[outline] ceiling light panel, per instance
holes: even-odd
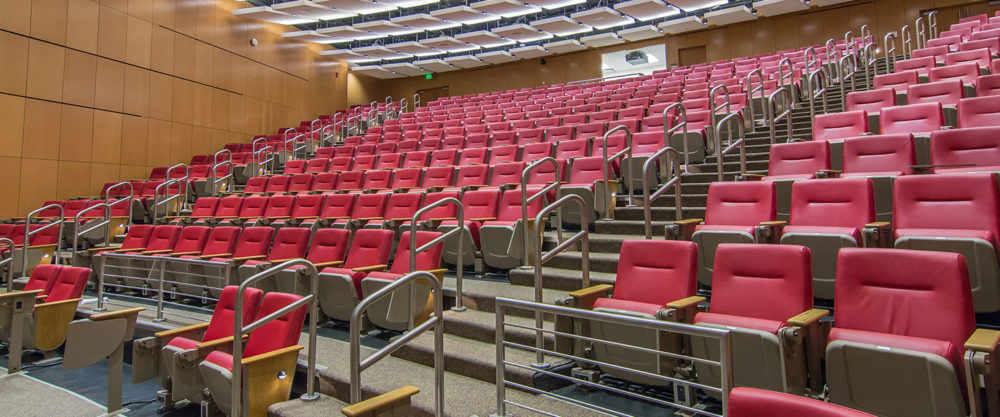
[[[403,78],[404,76],[400,74],[396,74],[389,70],[387,70],[380,66],[359,66],[351,69],[352,73],[353,72],[375,77],[382,79]]]
[[[394,10],[397,8],[392,5],[365,0],[313,0],[315,4],[333,8],[333,9],[344,12],[355,13],[364,15],[378,13]]]
[[[628,29],[618,31],[617,34],[628,41],[637,41],[656,38],[664,36],[664,32],[658,28],[652,25],[644,26]]]
[[[355,40],[368,40],[381,38],[387,36],[387,35],[379,33],[373,33],[366,30],[357,29],[350,26],[338,26],[334,27],[316,29],[317,34],[329,36],[340,39]]]
[[[402,25],[385,20],[376,20],[378,21],[373,21],[354,24],[354,28],[370,32],[394,36],[423,32],[421,29],[408,28]]]
[[[430,15],[425,13],[416,14],[406,15],[390,19],[391,22],[410,28],[426,30],[439,30],[461,26],[461,23],[447,21]]]
[[[275,10],[268,6],[260,6],[232,10],[233,15],[246,18],[268,21],[274,23],[287,25],[291,25],[315,22],[316,19],[308,17],[291,15],[291,14]]]
[[[594,48],[607,46],[621,44],[625,42],[624,39],[613,33],[604,33],[602,34],[593,35],[580,38],[580,40],[583,44]]]
[[[766,0],[753,3],[753,7],[757,10],[760,15],[765,16],[774,16],[799,11],[807,10],[810,7],[801,0]]]
[[[517,59],[510,53],[506,51],[494,51],[490,52],[486,52],[478,54],[475,56],[485,62],[492,64],[497,64],[515,61]]]
[[[388,64],[382,65],[382,68],[405,76],[413,76],[422,75],[426,73],[424,70],[410,63],[396,63],[392,64]]]
[[[391,5],[400,8],[408,8],[421,6],[439,3],[439,0],[378,0],[379,3],[384,4]]]
[[[443,72],[452,71],[460,68],[452,65],[445,61],[441,59],[428,59],[426,60],[422,60],[414,61],[413,64],[418,66],[423,69],[427,71],[436,73]]]
[[[699,10],[718,6],[727,4],[728,0],[671,0],[670,3],[687,12]]]
[[[327,44],[345,41],[349,41],[349,39],[340,39],[320,34],[313,30],[304,31],[286,32],[281,34],[282,38],[303,41],[321,43]]]
[[[659,24],[658,27],[670,34],[675,34],[688,32],[703,29],[707,27],[700,17],[694,16],[690,16],[671,20]]]
[[[593,30],[591,26],[583,24],[566,16],[556,16],[556,17],[534,21],[529,24],[533,27],[551,33],[556,36],[565,36],[589,32]]]
[[[457,6],[443,9],[434,10],[429,13],[430,15],[447,21],[460,23],[470,25],[500,20],[500,16],[482,12],[467,6]]]
[[[401,53],[408,54],[420,57],[438,55],[443,54],[444,52],[424,45],[417,42],[412,41],[408,42],[404,42],[386,45],[387,48]]]
[[[360,59],[364,59],[364,56],[348,49],[331,49],[329,50],[324,50],[319,52],[320,55],[331,58],[331,59],[348,61]]]
[[[356,48],[351,49],[357,53],[362,54],[370,58],[387,59],[397,59],[410,57],[410,54],[402,54],[398,52],[379,45]]]
[[[525,4],[541,7],[544,9],[550,10],[586,3],[586,0],[524,0]]]
[[[599,30],[634,23],[635,19],[629,16],[625,16],[613,9],[606,7],[599,7],[571,14],[570,17],[580,22],[591,26]]]
[[[330,20],[356,16],[357,13],[335,10],[330,7],[318,4],[310,0],[296,0],[282,3],[276,3],[271,7],[275,10],[293,15],[321,20]]]
[[[758,17],[752,13],[751,9],[745,6],[738,6],[705,13],[704,17],[709,20],[709,23],[715,25],[726,25],[755,19]]]
[[[579,51],[587,49],[587,46],[583,45],[580,41],[573,39],[566,40],[558,41],[543,44],[542,46],[553,53],[566,53]]]
[[[444,61],[449,63],[457,67],[462,68],[473,68],[487,65],[489,64],[471,55],[464,55],[462,56],[457,56],[444,58]]]
[[[670,5],[661,0],[631,0],[624,2],[618,3],[613,6],[615,10],[641,21],[645,21],[672,16],[681,13],[678,8]]]
[[[478,45],[484,48],[486,48],[509,45],[515,43],[515,41],[504,38],[490,31],[475,31],[453,35],[455,38],[468,43]]]
[[[520,16],[540,12],[542,7],[527,5],[517,0],[486,0],[470,4],[473,9],[507,18]]]
[[[438,49],[450,53],[477,50],[481,47],[477,45],[471,45],[465,42],[449,36],[443,36],[417,41],[422,45],[428,47]]]
[[[518,42],[525,43],[552,38],[553,34],[546,32],[524,24],[515,24],[511,25],[492,29],[493,33]]]
[[[551,55],[553,53],[540,46],[536,45],[530,45],[517,48],[512,48],[508,51],[518,59],[528,59]]]

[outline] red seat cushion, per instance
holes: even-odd
[[[695,316],[694,323],[703,323],[748,329],[757,330],[776,334],[781,328],[786,326],[785,322],[779,321],[746,317],[715,313],[701,312]]]
[[[175,337],[166,345],[176,347],[182,350],[189,350],[195,348],[199,342],[194,340],[182,337]]]
[[[473,221],[466,221],[465,224],[468,229],[476,247],[481,247],[480,242],[480,237],[479,230],[483,222]],[[440,225],[446,225],[453,226],[457,225],[457,220],[453,220],[451,221],[442,221]]]
[[[797,226],[791,225],[783,228],[783,234],[794,233],[812,233],[830,235],[844,235],[851,236],[857,242],[861,243],[861,232],[859,228],[851,227],[839,227],[817,226]]]
[[[363,272],[358,272],[351,269],[331,267],[326,267],[320,272],[324,274],[330,274],[345,275],[351,277],[352,280],[359,299],[363,298],[361,286],[361,280],[367,275]]]
[[[651,315],[655,317],[658,311],[666,307],[665,306],[656,304],[629,300],[605,298],[598,298],[594,304],[594,308],[604,308],[637,312]]]
[[[213,351],[206,357],[205,361],[209,362],[224,368],[232,373],[233,367],[233,358],[230,354],[223,352],[217,351]]]
[[[745,226],[723,225],[697,225],[695,229],[696,232],[700,231],[717,232],[744,232],[749,233],[753,236],[755,226]]]
[[[834,327],[829,334],[829,341],[843,341],[854,342],[934,354],[948,360],[951,364],[957,375],[964,375],[962,358],[963,352],[961,348],[948,341],[875,332],[838,328]],[[959,377],[959,386],[965,387],[965,381]]]

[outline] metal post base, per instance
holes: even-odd
[[[542,362],[532,362],[530,365],[535,368],[542,369],[547,369],[551,367],[552,365],[548,363]]]
[[[467,311],[467,308],[463,306],[464,307],[452,307],[450,311],[461,312]]]
[[[128,408],[122,408],[111,412],[105,413],[98,416],[99,417],[108,417],[121,415],[130,411]]]

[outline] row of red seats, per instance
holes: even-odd
[[[866,110],[852,110],[847,112],[818,115],[814,118],[813,140],[822,141],[829,141],[875,133],[885,134],[908,133],[925,137],[948,126],[944,110],[940,100],[933,97],[925,102],[880,108],[878,115],[878,129],[873,129],[874,125],[869,124],[870,116]],[[959,99],[956,106],[954,127],[962,128],[995,126],[1000,125],[1000,96],[989,96]]]

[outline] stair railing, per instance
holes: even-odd
[[[755,131],[756,129],[757,118],[755,106],[753,101],[755,93],[759,93],[760,102],[762,106],[766,101],[766,97],[764,91],[764,82],[761,70],[759,67],[747,73],[745,85],[747,92],[747,98],[749,105],[749,112],[751,124],[751,131]],[[753,83],[753,77],[756,75],[758,82],[755,87]],[[687,169],[688,161],[685,157],[685,169]]]
[[[937,38],[939,34],[938,29],[937,22],[937,18],[938,10],[933,10],[928,13],[928,23],[930,38]]]
[[[719,111],[724,109],[724,113],[720,113],[724,116],[732,113],[730,96],[728,86],[721,84],[710,89],[709,97],[712,113],[712,117],[713,123],[720,114]],[[723,92],[725,100],[717,105],[716,103],[716,92],[721,90]]]
[[[176,179],[170,179],[156,186],[154,193],[154,199],[153,210],[151,218],[154,224],[160,219],[159,210],[160,205],[164,205],[164,210],[163,216],[170,215],[170,209],[165,204],[176,201],[181,198],[183,184]],[[170,185],[175,185],[178,189],[177,194],[170,195]],[[175,203],[174,213],[178,212],[180,207],[180,203]]]
[[[71,251],[74,256],[79,247],[79,237],[92,231],[100,229],[102,227],[109,227],[111,220],[111,213],[110,206],[106,203],[100,203],[86,208],[80,211],[75,215],[73,225],[73,237]],[[98,209],[102,210],[102,217],[93,217],[84,230],[80,230],[84,214]],[[105,232],[105,243],[111,243],[107,232]]]
[[[825,114],[829,111],[828,107],[827,90],[828,85],[826,79],[825,71],[821,68],[809,74],[807,78],[810,116],[810,123],[814,118],[817,113],[816,108],[816,98],[822,98],[822,108],[821,113]],[[788,133],[791,134],[791,128]]]
[[[581,258],[582,288],[590,287],[589,231],[587,226],[589,222],[586,204],[582,197],[576,194],[569,194],[560,198],[551,204],[543,208],[535,217],[535,224],[539,224],[551,212],[559,210],[557,217],[561,217],[562,206],[572,202],[578,206],[580,217],[581,230],[564,241],[560,233],[557,246],[543,255],[541,250],[544,228],[536,228],[534,236],[534,253],[535,257],[534,278],[534,290],[535,302],[543,303],[543,265],[560,253],[572,247],[575,243],[580,242]],[[544,352],[536,351],[536,361],[531,365],[537,368],[548,368],[549,364],[545,364]],[[537,329],[543,329],[543,315],[538,311],[535,315],[535,325]],[[544,346],[544,333],[536,330],[536,346]]]
[[[606,213],[610,213],[616,203],[612,200],[613,190],[610,190],[608,173],[608,164],[613,160],[621,158],[626,154],[630,160],[632,157],[632,134],[630,130],[627,126],[621,125],[610,130],[603,135],[602,152],[603,162],[602,166],[603,182],[603,186],[609,187],[608,192],[604,193],[606,199],[605,203]],[[608,141],[612,134],[619,131],[624,131],[626,135],[626,148],[609,157],[608,152]],[[628,206],[633,206],[634,194],[633,187],[628,187]],[[628,185],[632,185],[632,169],[625,171],[626,180]],[[609,217],[603,220],[611,220]]]
[[[783,88],[787,88],[790,92],[793,91],[794,83],[794,67],[791,61],[788,57],[783,57],[779,62],[778,71],[779,69],[779,87]],[[787,75],[784,71],[785,64],[787,64],[788,70]],[[787,76],[787,82],[785,81]]]
[[[260,151],[264,148],[268,146],[266,135],[261,137],[256,138],[252,141],[251,152],[251,163],[253,164],[254,172],[254,176],[261,174],[261,160],[258,160],[258,155]]]
[[[884,65],[886,73],[891,73],[893,65],[896,59],[896,50],[897,52],[896,40],[898,36],[897,32],[890,32],[885,35],[883,44],[884,44],[885,63]]]
[[[927,37],[927,27],[922,15],[916,19],[915,23],[917,42],[917,49],[922,49],[926,47]]]
[[[400,115],[405,112],[408,112],[409,108],[409,104],[406,98],[402,97],[399,101],[399,113]]]
[[[910,34],[909,25],[904,23],[900,30],[900,34],[903,52],[904,59],[908,59],[911,57],[913,49],[912,35]]]
[[[448,197],[437,201],[429,205],[424,206],[413,215],[410,222],[410,271],[416,271],[416,255],[425,251],[438,244],[442,243],[456,234],[458,234],[457,259],[463,259],[465,246],[464,219],[464,207],[458,199],[452,197]],[[416,227],[420,218],[426,213],[433,209],[447,204],[451,204],[455,206],[456,210],[457,227],[437,237],[429,242],[418,248],[416,243]],[[456,288],[455,287],[456,301],[455,306],[451,308],[452,311],[461,312],[467,310],[463,305],[463,267],[457,267]]]
[[[743,117],[740,113],[735,112],[730,114],[718,122],[715,127],[715,145],[718,150],[717,159],[717,164],[718,180],[723,182],[724,174],[724,156],[738,148],[740,157],[740,174],[746,174],[746,166],[745,129]],[[723,149],[721,136],[725,126],[726,130],[728,146]],[[734,139],[733,125],[735,125],[735,131],[739,139]]]
[[[380,360],[388,356],[430,328],[434,327],[434,359],[435,417],[445,416],[444,377],[444,366],[443,297],[441,284],[434,275],[426,271],[415,271],[405,275],[360,301],[351,314],[350,329],[350,403],[355,404],[361,401],[362,388],[360,376],[362,372]],[[402,335],[364,359],[361,358],[361,338],[362,318],[369,307],[383,298],[390,295],[399,287],[410,284],[411,282],[422,281],[432,287],[434,310],[434,314],[418,326]],[[310,317],[317,313],[314,306]],[[312,320],[310,326],[315,325],[315,319]],[[312,288],[316,289],[314,279]],[[310,374],[309,381],[314,379]]]
[[[872,89],[872,85],[873,71],[877,72],[877,63],[878,57],[876,44],[873,42],[865,45],[864,49],[865,73],[866,89],[868,90]]]
[[[175,179],[179,180],[179,193],[182,197],[179,203],[179,209],[186,206],[188,197],[188,188],[190,173],[189,165],[182,163],[169,167],[167,170],[166,177],[168,179]],[[177,169],[183,169],[185,174],[181,177],[175,178],[172,177],[172,172]]]
[[[687,138],[688,130],[687,116],[686,109],[682,102],[679,101],[669,105],[663,112],[664,140],[664,147],[670,147],[670,139],[677,131],[681,130],[683,135],[682,144],[684,155],[684,169],[688,172],[690,161],[690,156]],[[673,120],[670,120],[671,110],[675,110],[673,116]],[[681,123],[672,123],[677,121]],[[669,129],[665,128],[670,125]]]
[[[819,62],[817,54],[814,47],[810,46],[803,53],[803,59],[805,67],[805,72],[810,73],[817,68],[821,67],[821,63]]]
[[[839,50],[836,45],[836,41],[831,37],[826,43],[827,61],[826,66],[828,70],[828,76],[834,77],[830,81],[832,83],[839,80],[838,77],[840,72],[838,67],[840,54]]]
[[[770,142],[772,145],[777,143],[776,131],[778,122],[782,121],[786,122],[787,137],[784,142],[790,142],[792,135],[792,122],[791,95],[785,90],[779,89],[771,93],[768,98],[767,107],[767,114],[768,118]],[[779,103],[783,105],[783,110],[780,114],[776,114]],[[812,111],[812,104],[810,99],[810,108]]]
[[[58,204],[50,204],[30,212],[25,218],[25,226],[24,241],[22,245],[22,260],[21,271],[22,277],[28,276],[28,251],[31,246],[31,238],[36,235],[48,229],[53,228],[57,229],[56,249],[53,255],[52,264],[59,264],[60,256],[62,247],[61,246],[65,216],[64,208]],[[59,213],[58,217],[52,218],[50,223],[31,231],[32,219],[39,214],[50,209],[57,209]]]
[[[335,135],[335,142],[340,142],[343,138],[347,136],[347,131],[346,118],[345,113],[335,113],[333,116],[333,121],[332,126],[334,127]]]
[[[536,200],[543,199],[548,192],[553,192],[555,196],[560,196],[560,192],[561,176],[558,162],[552,157],[545,157],[533,162],[522,171],[520,183],[521,205],[522,214],[521,219],[521,227],[524,246],[522,251],[524,264],[520,269],[530,269],[529,262],[529,256],[532,250],[531,241],[528,225],[530,219],[528,217],[528,205]],[[530,197],[528,195],[528,189],[530,173],[544,164],[551,164],[555,174],[554,181],[541,189]],[[557,217],[555,228],[561,239],[562,225],[561,217]],[[535,222],[534,228],[544,230],[544,225]]]
[[[127,207],[126,214],[127,212],[125,223],[118,226],[118,230],[123,230],[130,226],[132,221],[132,217],[130,211],[132,206],[132,202],[134,198],[134,188],[130,181],[116,183],[106,190],[105,191],[105,202],[112,211],[119,205],[124,205]],[[119,194],[124,196],[123,197],[112,200],[112,190],[127,187],[128,191],[127,195],[125,194]]]
[[[643,199],[645,238],[652,239],[652,217],[651,208],[652,204],[670,190],[674,190],[675,219],[682,219],[681,171],[679,154],[673,147],[666,147],[657,151],[646,160],[643,167]],[[658,161],[669,155],[666,161],[660,162],[661,178],[671,177],[667,182],[658,187],[656,191],[650,194],[649,177],[653,173]]]
[[[6,267],[5,277],[3,282],[5,283],[7,292],[11,292],[13,283],[13,271],[14,267],[13,262],[15,258],[14,254],[16,246],[12,239],[8,238],[0,238],[0,248],[7,248],[6,255],[0,262],[0,268]]]
[[[841,103],[846,103],[846,90],[850,84],[849,88],[853,91],[854,80],[857,72],[857,59],[855,55],[851,54],[847,54],[841,58],[839,66],[841,72],[840,93]]]
[[[227,190],[232,190],[233,169],[232,158],[232,152],[228,149],[223,149],[213,154],[213,162],[209,179],[209,185],[211,188],[210,196],[214,196],[218,195],[220,183],[225,182]],[[229,167],[227,175],[217,179],[217,170],[223,166],[227,166]],[[225,159],[220,160],[219,158],[220,154],[226,154]]]
[[[414,94],[413,97],[414,111],[422,104],[421,101],[421,96],[418,94]]]
[[[255,162],[255,167],[256,175],[266,175],[268,172],[273,170],[273,164],[275,160],[275,155],[274,148],[270,146],[265,146],[253,153],[253,159]]]

